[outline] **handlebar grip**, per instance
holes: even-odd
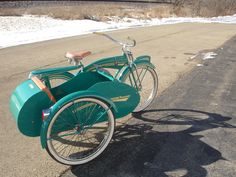
[[[133,42],[133,44],[126,44],[131,47],[135,47],[136,45],[136,40],[133,39],[129,37],[127,39]]]
[[[128,36],[128,40],[131,40],[133,43],[134,44],[124,43],[115,39],[109,35],[101,32],[93,32],[93,34],[105,36],[106,37],[112,41],[124,47],[124,46],[129,47],[134,47],[136,45],[136,41],[132,39],[129,37]]]
[[[133,40],[133,45],[135,48],[136,44],[136,40]]]

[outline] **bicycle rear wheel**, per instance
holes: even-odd
[[[74,75],[68,72],[63,73],[53,74],[43,76],[39,79],[50,89],[56,87],[60,85],[74,77]]]
[[[131,72],[129,72],[123,77],[122,81],[127,84],[133,86],[133,87],[138,87],[138,89],[140,96],[140,102],[133,112],[139,112],[147,108],[153,101],[157,94],[158,88],[158,77],[154,69],[148,66],[148,65],[141,64],[136,66],[133,69],[133,76]]]
[[[114,117],[112,112],[108,106],[103,102],[97,99],[93,98],[80,98],[71,101],[62,107],[53,117],[49,124],[47,132],[47,150],[50,155],[57,161],[63,164],[70,165],[77,165],[86,163],[92,160],[102,153],[108,145],[112,137],[114,130]]]

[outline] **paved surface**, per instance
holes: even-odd
[[[121,127],[115,133],[113,141],[108,147],[101,157],[85,165],[73,167],[61,175],[64,177],[79,176],[104,177],[165,177],[169,176],[174,177],[180,176],[199,177],[232,177],[236,176],[236,76],[236,36],[221,48],[215,51],[219,55],[214,59],[204,62],[204,66],[195,68],[191,73],[180,80],[163,93],[156,101],[150,109],[140,114],[136,114],[129,124]]]
[[[11,93],[17,85],[27,78],[29,71],[39,68],[60,66],[61,65],[68,65],[67,61],[63,57],[66,51],[89,50],[93,52],[92,56],[85,60],[85,64],[90,62],[97,58],[107,56],[120,54],[120,48],[101,36],[87,35],[49,41],[13,47],[0,50],[0,72],[1,70],[0,80],[0,176],[16,176],[20,177],[45,176],[58,176],[69,167],[57,163],[49,157],[45,150],[41,149],[39,138],[32,138],[26,137],[20,134],[9,110],[8,104]],[[158,70],[160,85],[159,90],[162,91],[169,87],[171,84],[193,68],[198,60],[189,60],[189,58],[195,55],[201,50],[218,48],[222,44],[236,34],[235,25],[217,24],[179,24],[175,25],[170,25],[132,29],[109,32],[115,37],[119,39],[123,39],[127,36],[131,36],[137,40],[137,45],[134,49],[135,56],[143,54],[148,54],[152,56],[152,62],[157,66]],[[127,137],[123,131],[118,131],[116,141],[112,144],[107,152],[109,156],[115,158],[106,160],[107,156],[102,156],[105,160],[92,162],[92,165],[73,169],[74,174],[86,174],[86,168],[98,176],[103,173],[109,175],[114,168],[114,174],[135,174],[141,174],[145,175],[148,172],[142,172],[144,162],[152,162],[150,158],[154,158],[162,146],[162,151],[166,148],[164,144],[168,136],[177,135],[181,138],[181,134],[175,134],[172,129],[168,132],[169,126],[153,126],[146,123],[148,122],[140,122],[140,125],[136,124],[126,131]],[[158,102],[164,104],[153,109],[167,108],[170,103],[179,100],[178,94],[174,92],[172,96],[164,98]],[[161,118],[160,110],[155,113],[151,113],[156,120]],[[205,81],[205,87],[215,87]],[[190,141],[193,135],[189,135],[185,137]],[[210,129],[213,133],[212,135],[215,139],[214,129]],[[175,154],[173,150],[168,159]],[[108,172],[103,172],[106,165]],[[163,158],[157,157],[155,158],[165,161]],[[133,160],[125,161],[128,158],[133,158]],[[167,133],[157,133],[162,130]],[[184,88],[189,84],[182,84]],[[220,90],[214,94],[221,94]],[[148,164],[144,168],[151,168]],[[102,169],[99,173],[95,169]],[[191,106],[193,101],[190,96]],[[170,167],[169,171],[175,169]],[[232,148],[229,146],[229,153]],[[167,98],[171,99],[168,103]],[[222,84],[227,81],[221,81]],[[168,170],[163,167],[162,170]],[[233,141],[226,139],[230,142],[234,142]],[[209,66],[202,68],[203,70]],[[222,85],[222,89],[226,89]],[[187,108],[184,104],[183,108]],[[227,61],[228,65],[231,62]],[[232,66],[233,62],[232,63],[228,66]],[[217,71],[223,69],[219,68]],[[181,169],[185,167],[182,165]]]

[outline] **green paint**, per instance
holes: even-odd
[[[53,104],[46,94],[39,89],[32,80],[26,80],[26,81],[19,85],[15,90],[12,95],[10,99],[10,109],[12,113],[15,120],[16,120],[19,131],[23,134],[29,136],[39,136],[42,122],[41,116],[42,112],[42,110],[48,108]]]
[[[81,67],[81,65],[77,65],[79,66],[71,66],[63,67],[53,68],[43,69],[31,71],[30,75],[48,75],[52,74],[65,73],[65,72],[74,70],[82,68]]]
[[[133,87],[123,83],[122,82],[130,72],[134,71],[135,67],[141,65],[145,65],[152,68],[156,68],[150,61],[150,56],[140,56],[133,62],[132,69],[128,64],[128,60],[126,55],[122,55],[101,59],[90,64],[78,72],[75,76],[67,71],[69,71],[82,68],[79,66],[72,66],[66,67],[45,69],[32,71],[30,75],[39,75],[45,79],[47,85],[47,77],[50,76],[60,74],[70,78],[68,81],[56,87],[51,89],[51,91],[57,101],[53,106],[53,104],[48,97],[46,93],[42,92],[30,79],[25,81],[16,88],[10,99],[10,108],[14,118],[21,133],[28,136],[40,136],[42,147],[46,147],[46,135],[49,124],[55,114],[59,111],[62,106],[79,98],[89,97],[98,99],[106,103],[110,107],[116,119],[127,115],[134,110],[140,101],[140,97],[137,90]],[[46,120],[42,122],[41,117],[41,110],[51,107],[51,111],[49,116]],[[116,69],[117,73],[115,77],[101,69],[106,68]],[[105,121],[105,113],[101,113],[98,121]],[[92,119],[86,123],[82,122],[87,127],[97,120]],[[62,129],[68,129],[68,126],[62,126],[58,131]],[[137,83],[133,83],[133,86],[137,85]],[[48,87],[50,88],[50,84],[48,83]]]

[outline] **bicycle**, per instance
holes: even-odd
[[[40,136],[41,145],[53,159],[63,164],[70,165],[78,165],[86,163],[94,159],[104,151],[112,138],[114,132],[115,120],[123,117],[132,112],[138,112],[147,108],[152,102],[157,94],[158,86],[158,78],[155,71],[155,67],[150,60],[150,56],[145,55],[134,58],[130,48],[136,46],[136,41],[128,38],[131,43],[125,43],[117,40],[106,34],[96,32],[95,34],[103,36],[109,39],[122,47],[122,55],[100,59],[86,66],[82,63],[83,59],[92,53],[89,51],[77,53],[67,52],[66,57],[74,66],[36,70],[32,71],[29,75],[29,79],[18,85],[12,94],[10,100],[10,109],[17,123],[18,128],[21,133],[27,136],[36,137]],[[78,70],[75,74],[71,74],[73,70]],[[109,70],[116,70],[113,75]]]

